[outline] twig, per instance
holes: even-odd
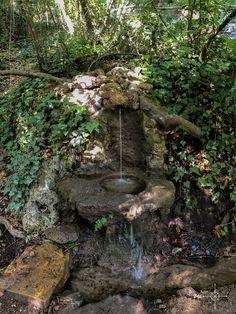
[[[25,234],[21,231],[18,230],[14,228],[11,224],[5,217],[1,216],[0,217],[0,224],[3,224],[7,230],[12,236],[23,239],[25,238]]]

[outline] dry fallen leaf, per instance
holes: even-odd
[[[221,237],[221,225],[216,225],[214,229],[214,233],[217,238],[220,239]]]

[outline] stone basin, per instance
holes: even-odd
[[[123,174],[113,174],[103,177],[100,181],[100,185],[107,191],[120,193],[131,194],[137,194],[141,192],[145,189],[146,185],[145,181],[133,175]]]
[[[154,175],[146,177],[143,172],[133,171],[126,171],[124,179],[131,178],[136,180],[127,183],[125,187],[122,185],[122,191],[116,189],[121,189],[115,180],[120,178],[117,173],[105,173],[102,177],[94,176],[71,176],[63,178],[57,185],[60,194],[65,203],[65,208],[72,211],[76,209],[80,217],[84,218],[91,223],[95,223],[100,217],[106,217],[110,214],[114,216],[113,220],[121,221],[123,219],[131,221],[139,217],[147,212],[151,212],[159,209],[163,216],[168,214],[169,210],[173,203],[175,198],[175,188],[172,182],[158,177]],[[131,186],[133,193],[131,193]]]

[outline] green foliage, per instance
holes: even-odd
[[[98,219],[95,223],[94,230],[95,228],[95,231],[101,230],[103,227],[107,225],[108,221],[108,220],[113,218],[113,216],[114,215],[110,214],[106,217],[102,217]]]
[[[211,54],[211,59],[205,64],[200,63],[194,49],[185,45],[185,43],[176,43],[169,47],[165,44],[165,55],[159,55],[145,56],[147,66],[145,72],[147,78],[154,86],[153,94],[168,108],[169,112],[181,115],[198,125],[201,130],[201,141],[196,146],[187,136],[173,135],[169,136],[170,153],[168,161],[170,165],[170,177],[179,184],[183,196],[188,200],[191,187],[196,186],[215,203],[225,200],[229,207],[236,203],[236,160],[235,156],[236,134],[235,122],[236,118],[234,83],[236,72],[236,61],[230,60],[233,53],[234,46],[228,39],[222,39],[219,43],[215,55]]]
[[[81,152],[84,148],[91,134],[99,129],[98,123],[94,121],[87,121],[86,111],[85,107],[61,102],[51,92],[45,92],[46,83],[38,79],[23,81],[17,88],[7,95],[0,98],[0,130],[1,134],[0,145],[5,150],[7,165],[7,170],[9,173],[8,179],[5,185],[4,191],[10,198],[9,210],[17,214],[21,209],[28,195],[30,184],[35,181],[43,158],[43,153],[45,149],[51,148],[55,154],[59,154],[61,149],[75,149]]]

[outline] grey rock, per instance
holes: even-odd
[[[123,274],[122,276],[118,276],[111,272],[109,269],[100,267],[92,267],[88,268],[83,268],[78,270],[71,273],[71,286],[73,291],[79,292],[86,303],[99,301],[107,297],[112,294],[115,294],[127,291],[130,285],[131,281],[129,274]]]
[[[32,190],[31,191],[29,199],[25,206],[23,215],[22,220],[23,229],[28,233],[38,233],[56,224],[59,218],[58,212],[56,206],[59,201],[57,193],[52,190],[46,189],[41,187],[37,187]]]
[[[77,226],[73,225],[65,224],[67,225],[62,225],[50,228],[49,228],[44,232],[45,236],[47,239],[55,242],[61,244],[65,244],[69,242],[72,242],[77,240],[79,235],[78,228]]]
[[[93,114],[100,110],[101,109],[102,99],[98,93],[98,89],[92,90],[87,90],[76,88],[69,94],[63,97],[63,100],[65,100],[73,104],[84,105],[85,105],[87,109],[89,114]]]
[[[83,304],[84,301],[83,300],[79,292],[73,292],[69,290],[65,290],[63,293],[58,296],[59,302],[60,304],[64,304],[75,305],[79,307]]]
[[[63,314],[69,313],[71,314],[102,314],[106,313],[113,314],[147,314],[147,312],[142,301],[129,296],[125,296],[115,295],[116,296],[111,296],[104,300],[97,303],[92,304],[88,304],[80,308],[75,308],[71,311],[69,312],[68,309],[63,309],[65,310],[60,313]]]

